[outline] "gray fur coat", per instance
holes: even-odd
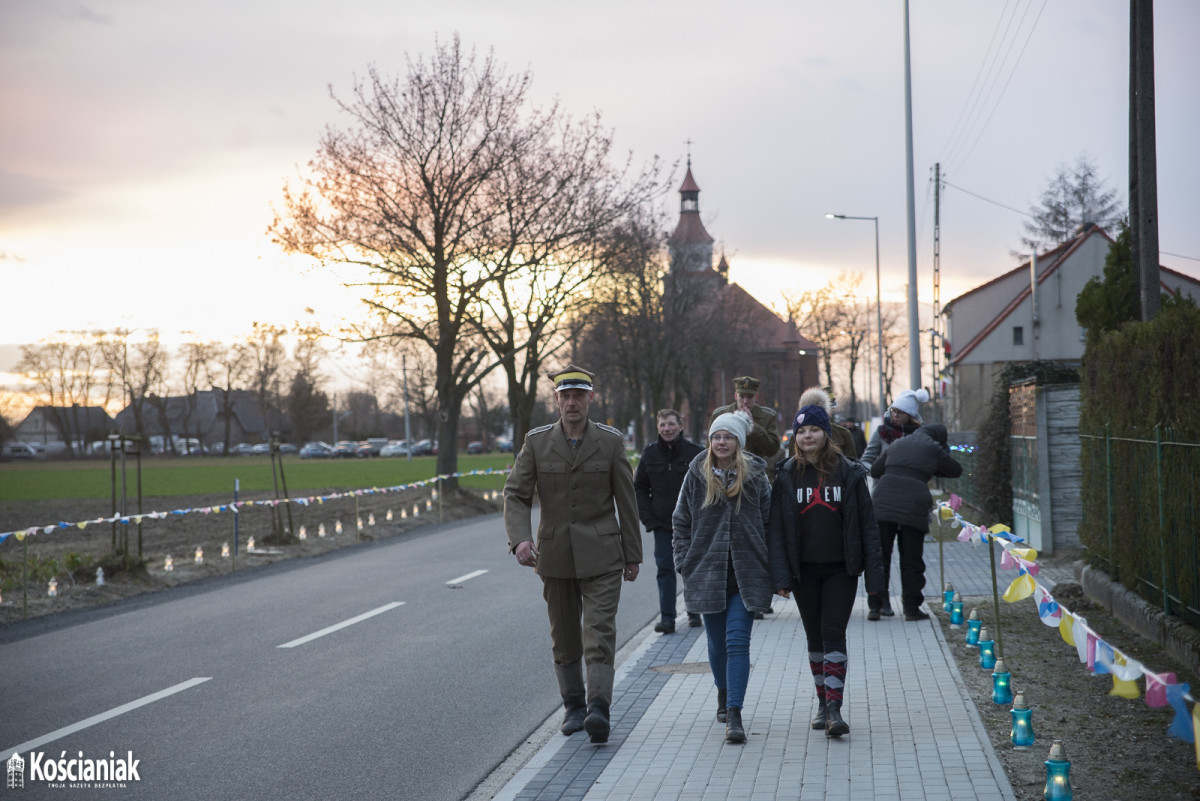
[[[711,614],[723,611],[727,604],[726,590],[730,561],[743,602],[748,610],[762,612],[769,611],[772,594],[765,529],[770,510],[770,488],[766,475],[766,461],[748,452],[749,474],[743,485],[741,503],[725,501],[704,508],[706,481],[702,473],[705,456],[703,451],[693,459],[684,480],[673,516],[673,545],[675,568],[683,575],[685,607],[689,613]]]

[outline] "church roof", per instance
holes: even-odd
[[[689,163],[683,184],[680,188],[679,192],[699,192],[700,188],[693,178],[692,172]]]
[[[698,212],[681,212],[679,221],[675,230],[668,239],[668,244],[673,245],[696,243],[710,243],[716,240],[705,229]]]

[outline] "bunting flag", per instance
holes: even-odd
[[[1193,706],[1192,714],[1194,731],[1200,732],[1200,703]],[[1200,736],[1195,737],[1195,749],[1197,760],[1197,769],[1200,770]]]
[[[1007,602],[1012,603],[1030,597],[1033,593],[1036,585],[1032,577],[1027,573],[1022,573],[1010,585],[1004,592],[1003,599]]]
[[[1059,630],[1062,638],[1069,646],[1075,646],[1074,631],[1075,618],[1072,614],[1065,610],[1061,610],[1061,619],[1059,623]]]
[[[1187,709],[1184,696],[1188,694],[1189,685],[1185,683],[1169,685],[1166,692],[1167,703],[1175,710],[1175,716],[1167,730],[1167,734],[1190,744],[1195,743],[1195,732],[1193,724],[1193,714]]]
[[[1076,616],[1073,627],[1073,638],[1077,653],[1080,662],[1084,664],[1088,664],[1088,631],[1086,619],[1082,617]]]
[[[1162,707],[1167,705],[1167,688],[1175,684],[1176,678],[1173,672],[1159,674],[1145,673],[1146,681],[1145,703],[1152,707]]]
[[[1131,662],[1122,654],[1116,654],[1114,662],[1110,663],[1110,671],[1113,675],[1113,687],[1109,694],[1133,700],[1138,698],[1140,693],[1135,679],[1142,674],[1141,665],[1135,661]]]
[[[133,515],[117,515],[107,518],[33,526],[17,531],[0,532],[0,544],[11,536],[22,542],[28,535],[49,534],[58,530],[73,528],[84,530],[91,524],[116,523],[124,524],[139,523],[146,519],[165,519],[169,516],[182,516],[190,514],[208,514],[229,511],[237,515],[243,507],[265,506],[276,507],[281,504],[294,503],[303,506],[313,504],[322,505],[327,502],[349,497],[360,497],[365,495],[384,494],[428,486],[432,483],[454,477],[464,477],[490,475],[506,475],[512,467],[478,469],[463,473],[440,475],[435,478],[384,488],[359,489],[322,496],[312,496],[304,498],[250,500],[230,504],[152,512]]]
[[[1115,661],[1115,651],[1110,645],[1102,640],[1097,639],[1092,650],[1093,658],[1092,664],[1090,665],[1092,672],[1098,675],[1109,674],[1113,672],[1111,668]]]

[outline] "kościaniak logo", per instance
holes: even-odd
[[[6,785],[8,789],[24,789],[26,785],[25,767],[27,762],[29,767],[28,782],[44,782],[48,787],[78,789],[125,788],[128,782],[140,781],[139,760],[133,757],[132,750],[119,757],[111,750],[107,757],[97,759],[85,758],[81,750],[75,757],[68,757],[64,750],[57,759],[42,752],[30,751],[26,761],[16,752],[6,761]]]

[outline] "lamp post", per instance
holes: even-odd
[[[887,403],[884,388],[883,349],[882,330],[880,270],[878,216],[855,216],[827,213],[825,218],[844,220],[865,220],[874,222],[875,240],[876,284],[877,294],[876,300],[877,316],[878,373],[879,393],[879,412],[881,420],[886,411]]]

